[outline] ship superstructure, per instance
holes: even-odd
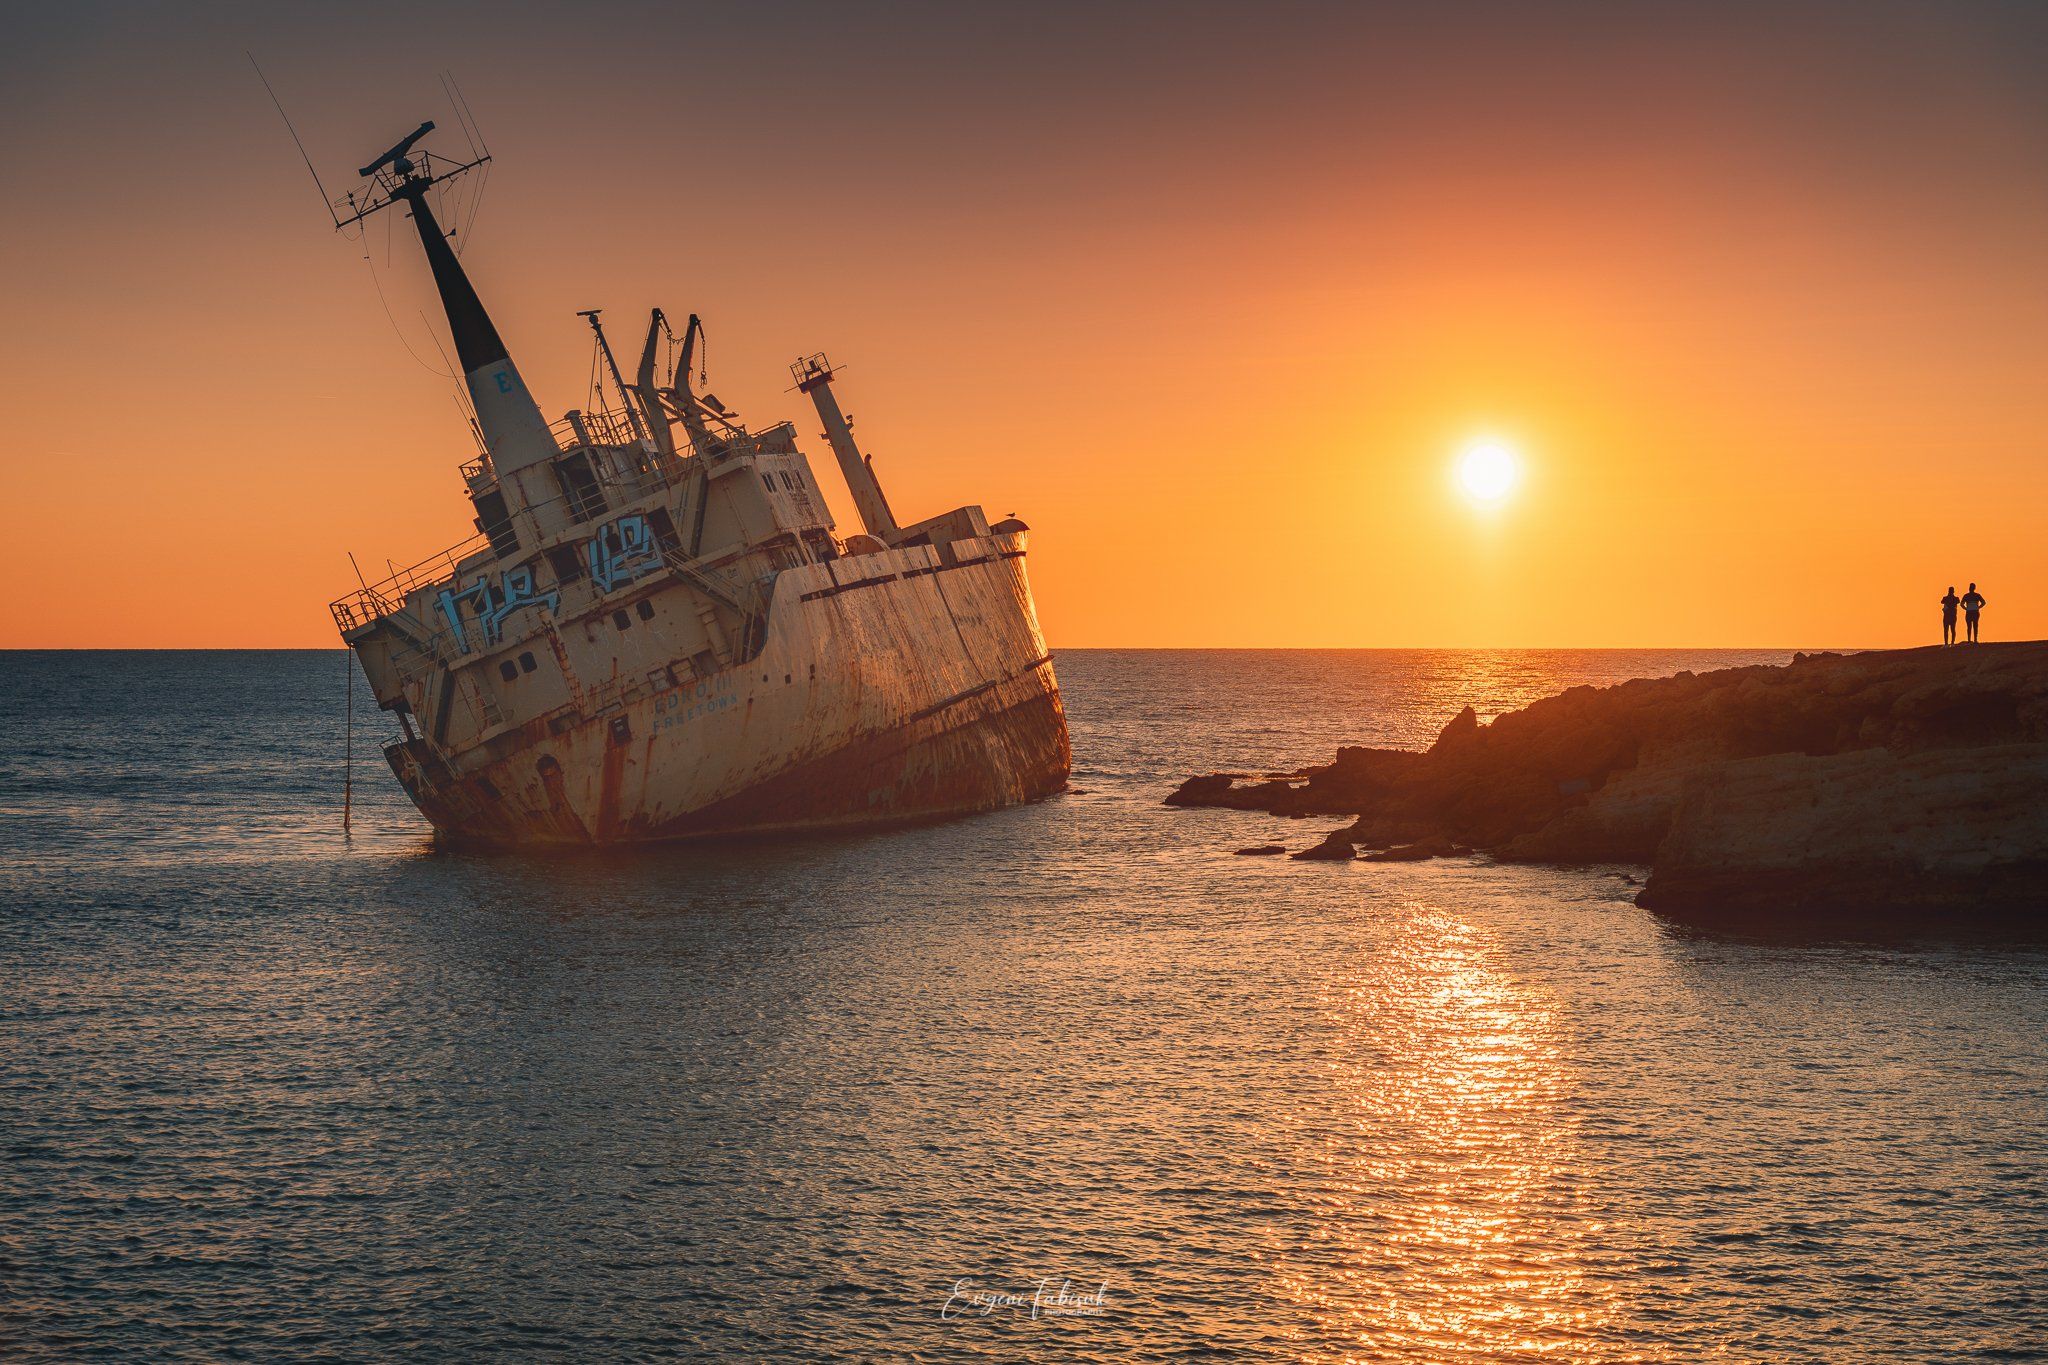
[[[791,422],[756,431],[691,381],[702,325],[692,315],[678,336],[655,309],[633,378],[622,373],[595,311],[588,316],[610,385],[606,403],[545,419],[434,214],[429,190],[481,161],[445,169],[412,149],[430,123],[361,171],[371,183],[349,223],[394,206],[409,210],[441,298],[474,414],[480,457],[461,468],[477,534],[445,553],[334,602],[335,621],[383,708],[396,714],[404,735],[385,750],[401,784],[442,837],[486,845],[596,845],[720,834],[854,827],[941,817],[1039,799],[1064,788],[1071,758],[1059,692],[1025,575],[1026,526],[1012,517],[991,525],[976,505],[899,525],[834,393],[835,368],[819,354],[791,366],[796,389],[811,399],[864,527],[841,540]]]

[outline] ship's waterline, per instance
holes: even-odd
[[[462,469],[480,535],[436,559],[337,601],[334,615],[383,709],[397,714],[405,735],[385,751],[404,789],[448,842],[483,845],[580,846],[903,823],[1036,800],[1063,788],[1071,759],[1058,688],[1023,567],[1027,527],[1013,517],[994,525],[972,504],[907,526],[898,522],[833,393],[834,369],[821,354],[797,360],[791,377],[814,406],[865,530],[841,539],[790,422],[757,433],[691,380],[703,328],[694,314],[678,338],[654,309],[633,383],[626,382],[595,309],[585,313],[616,404],[546,422],[432,213],[427,190],[473,167],[441,168],[414,148],[428,124],[370,165],[362,216],[403,203],[417,226],[466,375],[482,457]]]

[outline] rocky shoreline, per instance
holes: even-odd
[[[1396,861],[1478,849],[1506,862],[1648,864],[1651,872],[1637,903],[1681,918],[1738,920],[1821,913],[2036,917],[2048,900],[2048,642],[1797,656],[1793,662],[1573,689],[1481,724],[1470,707],[1451,720],[1427,751],[1342,747],[1331,764],[1263,780],[1218,773],[1188,779],[1166,804],[1352,818],[1351,823],[1295,858]]]

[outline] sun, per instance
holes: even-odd
[[[1516,449],[1506,441],[1491,437],[1479,437],[1468,442],[1460,451],[1456,464],[1456,481],[1468,499],[1478,504],[1493,505],[1504,501],[1514,490],[1520,479],[1520,460]]]

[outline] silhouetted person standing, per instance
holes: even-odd
[[[1975,583],[1971,583],[1961,601],[1964,612],[1968,643],[1978,643],[1979,615],[1987,600],[1977,591]]]
[[[1955,593],[1951,584],[1940,602],[1942,609],[1942,622],[1945,646],[1952,645],[1956,642],[1957,610],[1960,600]]]

